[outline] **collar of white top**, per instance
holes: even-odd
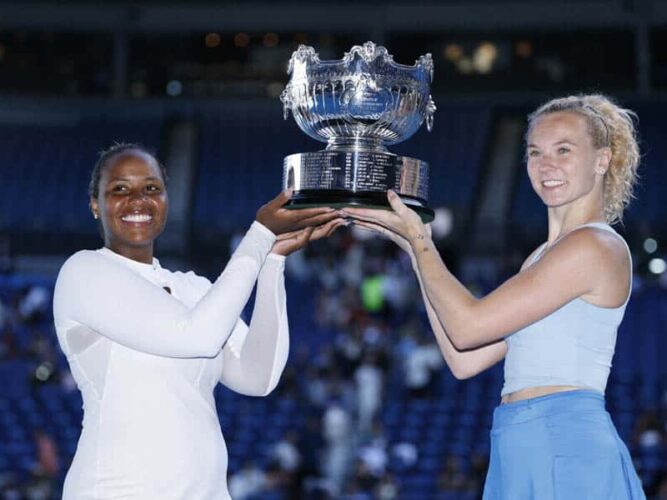
[[[148,264],[136,261],[121,255],[113,251],[107,247],[102,247],[97,251],[105,255],[107,255],[113,258],[127,266],[135,269],[139,271],[149,271],[151,270],[156,271],[162,268],[161,267],[158,259],[154,257],[152,264]]]

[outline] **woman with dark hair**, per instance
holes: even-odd
[[[494,411],[490,464],[484,491],[484,499],[645,499],[626,446],[620,439],[605,408],[604,396],[618,329],[631,293],[632,263],[627,243],[609,226],[621,219],[623,211],[631,198],[639,157],[632,113],[600,95],[580,95],[550,101],[530,115],[526,143],[527,170],[533,188],[546,206],[549,226],[548,240],[528,257],[519,273],[483,298],[475,298],[449,271],[434,248],[429,227],[392,192],[387,195],[394,212],[363,209],[344,209],[357,225],[387,235],[411,255],[432,327],[446,361],[456,377],[468,379],[505,358],[505,383],[501,395],[501,405]]]
[[[105,247],[95,251],[80,251],[68,259],[58,275],[54,297],[54,315],[57,335],[84,400],[83,432],[64,486],[64,499],[229,499],[226,482],[227,456],[212,392],[218,381],[245,395],[265,396],[275,388],[286,363],[289,343],[283,271],[285,257],[311,240],[330,235],[342,222],[333,209],[321,208],[292,211],[282,208],[290,193],[283,193],[258,210],[255,220],[215,283],[194,274],[167,271],[153,255],[154,242],[164,229],[168,205],[164,171],[155,157],[138,145],[118,145],[103,153],[94,169],[90,186],[90,206],[94,217],[100,221]],[[252,318],[248,326],[239,317],[257,281],[257,291]]]

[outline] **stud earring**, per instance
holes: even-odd
[[[93,216],[95,220],[96,218],[96,221],[99,217],[97,213],[93,212]]]

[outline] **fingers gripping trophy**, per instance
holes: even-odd
[[[294,190],[289,205],[290,209],[316,206],[360,206],[389,208],[386,192],[393,189],[405,204],[417,212],[426,223],[434,218],[434,211],[427,206],[429,166],[424,160],[391,154],[386,147],[406,140],[426,121],[427,129],[431,131],[436,107],[430,95],[430,84],[434,73],[431,54],[422,55],[412,66],[395,63],[386,48],[367,42],[361,46],[355,46],[339,60],[320,60],[314,48],[302,45],[292,54],[288,69],[291,79],[281,95],[285,120],[291,112],[301,130],[315,139],[328,143],[322,151],[292,154],[284,158],[283,188]]]

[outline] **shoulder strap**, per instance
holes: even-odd
[[[538,248],[534,253],[527,265],[526,267],[533,265],[536,262],[541,258],[547,245],[547,243],[546,242],[541,245]]]
[[[591,222],[577,227],[573,230],[579,229],[585,227],[593,227],[607,231],[614,235],[621,240],[625,247],[627,252],[630,265],[630,283],[628,295],[626,299],[625,304],[629,301],[632,292],[633,282],[633,266],[632,255],[628,245],[624,238],[610,226],[608,224],[601,222]],[[533,265],[536,262],[543,256],[545,248],[547,247],[547,243],[545,242],[537,249],[526,267]],[[559,238],[553,242],[551,246],[561,239]],[[569,234],[571,231],[565,234]],[[561,238],[565,236],[564,234]]]
[[[626,299],[625,304],[629,301],[632,291],[633,285],[633,266],[632,255],[629,246],[624,238],[614,229],[609,225],[605,223],[596,222],[585,224],[581,227],[589,226],[604,230],[616,236],[623,244],[627,252],[628,257],[630,266],[630,279],[628,295]]]

